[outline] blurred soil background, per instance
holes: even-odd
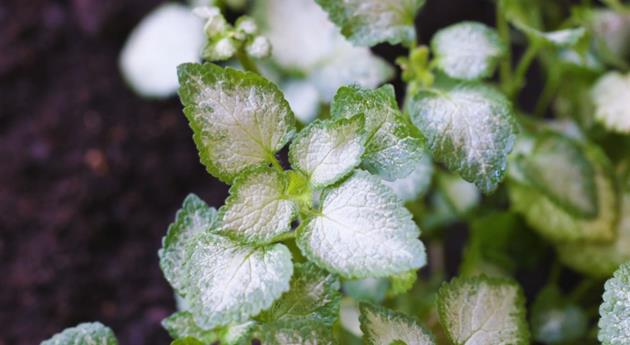
[[[122,345],[167,344],[171,341],[159,322],[174,310],[172,291],[163,278],[158,265],[157,252],[166,229],[187,193],[195,192],[212,206],[219,207],[226,196],[227,186],[212,178],[199,163],[189,129],[176,97],[163,101],[148,101],[139,98],[128,89],[120,75],[117,64],[118,54],[132,28],[148,12],[162,2],[157,0],[2,0],[0,4],[0,345],[34,345],[67,327],[86,321],[98,320],[112,327]],[[420,41],[426,43],[437,29],[461,20],[475,20],[494,25],[494,4],[489,0],[430,0],[417,19]],[[384,45],[374,49],[391,62],[405,51],[400,48]],[[452,246],[456,257],[461,249],[461,238]],[[534,77],[527,87],[535,91],[540,84]],[[455,266],[459,260],[455,257],[447,257]],[[401,84],[397,82],[398,93],[402,94]],[[465,228],[454,232],[465,235]]]

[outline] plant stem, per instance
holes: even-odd
[[[511,61],[512,57],[512,53],[510,41],[509,27],[507,22],[503,14],[501,6],[497,4],[496,9],[496,25],[501,39],[506,47],[506,51],[504,56],[500,63],[499,71],[501,86],[504,91],[507,91],[510,83],[512,70],[512,65]]]
[[[514,78],[512,84],[508,93],[509,97],[513,99],[518,93],[524,85],[525,80],[525,76],[530,66],[537,54],[540,48],[540,44],[536,42],[531,42],[523,55],[520,59],[515,71]]]
[[[240,63],[245,70],[253,72],[257,74],[261,74],[254,60],[252,60],[250,56],[243,50],[245,49],[239,49],[236,55],[237,55],[238,58]]]
[[[514,99],[525,83],[525,75],[529,69],[529,67],[532,63],[538,52],[539,45],[535,43],[534,44],[530,43],[523,55],[516,66],[516,70],[514,73],[514,78],[508,94],[510,98]]]
[[[535,106],[534,115],[536,117],[543,117],[553,97],[557,90],[559,83],[560,75],[552,71],[549,71],[549,75],[537,102]]]
[[[272,242],[282,242],[290,239],[294,239],[295,237],[295,231],[291,231],[289,232],[283,233],[277,236],[275,236],[272,240]]]
[[[281,165],[275,155],[271,153],[269,154],[268,155],[268,160],[277,171],[281,173],[284,173],[284,169]]]

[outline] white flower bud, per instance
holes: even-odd
[[[204,31],[209,38],[211,38],[221,34],[227,29],[228,25],[225,19],[221,15],[217,15],[219,16],[209,17],[204,27]]]
[[[271,52],[271,45],[269,41],[266,37],[260,36],[256,36],[254,40],[247,45],[246,50],[249,55],[255,58],[264,58],[269,56]]]
[[[207,20],[204,26],[204,31],[209,38],[211,38],[221,34],[225,31],[228,26],[227,22],[221,13],[220,9],[216,7],[212,6],[205,6],[201,7],[197,7],[193,9],[193,13],[198,16]]]
[[[237,21],[237,30],[241,31],[249,35],[253,35],[257,33],[258,28],[255,22],[252,18],[248,17],[241,17],[241,19]]]
[[[210,55],[211,60],[226,60],[232,57],[236,53],[237,49],[235,42],[230,38],[225,37],[213,44],[211,51],[211,57]]]

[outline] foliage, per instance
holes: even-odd
[[[179,65],[179,95],[202,163],[211,175],[231,186],[226,202],[217,211],[193,194],[187,197],[165,237],[159,254],[160,266],[184,306],[162,322],[177,344],[248,344],[255,339],[265,344],[356,344],[362,336],[365,344],[491,344],[589,344],[598,339],[606,345],[630,344],[630,306],[630,174],[630,79],[626,70],[629,55],[618,36],[630,31],[630,9],[617,1],[604,1],[609,10],[586,1],[569,9],[549,1],[497,0],[496,28],[468,20],[440,29],[425,46],[420,43],[413,24],[424,0],[267,0],[258,2],[251,13],[229,24],[218,6],[195,9],[206,20],[204,62]],[[365,49],[384,42],[403,45],[409,53],[396,59],[406,90],[398,95],[390,83],[378,87],[390,73]],[[464,224],[470,230],[457,277],[451,278],[444,256],[445,242],[453,241],[450,223]],[[99,324],[81,325],[58,334],[43,344],[72,344],[81,336],[115,345],[111,331]],[[545,79],[537,104],[517,103],[535,60]],[[534,302],[527,305],[521,284],[527,271],[547,281],[527,289]],[[597,333],[592,311],[598,305],[601,280],[614,274],[605,285]],[[301,35],[314,39],[307,48],[299,46]],[[605,23],[624,27],[614,31],[601,31]],[[523,46],[523,52],[512,66],[516,46]],[[261,59],[269,54],[269,41],[273,46],[272,63]],[[230,66],[211,62],[237,58]],[[371,69],[379,74],[356,79]]]

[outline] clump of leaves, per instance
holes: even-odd
[[[205,59],[214,61],[236,57],[242,69],[209,63],[185,63],[178,67],[179,94],[201,161],[211,175],[230,185],[229,196],[218,211],[193,194],[187,197],[164,238],[158,261],[178,300],[179,310],[162,322],[176,344],[354,344],[405,345],[454,344],[459,345],[546,344],[630,344],[630,216],[630,83],[625,71],[627,55],[614,32],[601,32],[602,20],[630,28],[629,9],[615,1],[606,1],[607,10],[584,3],[568,10],[546,1],[497,0],[496,28],[467,20],[441,29],[426,46],[419,44],[413,20],[425,2],[416,0],[316,0],[350,43],[363,47],[385,42],[408,47],[408,55],[397,58],[407,88],[399,103],[393,86],[346,85],[339,88],[315,121],[301,116],[298,124],[291,105],[273,79],[295,77],[293,66],[318,76],[331,53],[331,48],[302,66],[297,48],[284,45],[278,53],[291,69],[257,60],[268,54],[265,28],[259,31],[249,16],[229,25],[217,7],[196,10],[207,18]],[[103,343],[116,344],[110,329],[98,324],[83,324],[58,334],[43,344]],[[453,234],[447,230],[454,221],[471,225],[458,276],[449,280],[443,248]],[[527,80],[528,69],[536,60],[546,79],[537,104],[520,106],[515,102]],[[527,304],[520,281],[532,272],[548,281],[526,288],[534,303]],[[266,0],[253,16],[271,19],[282,0]],[[592,312],[599,304],[602,279],[614,274],[605,286],[598,325]],[[526,44],[516,66],[512,66],[513,45]],[[299,16],[321,20],[321,13],[307,11]],[[283,42],[276,30],[268,29],[273,42]],[[262,27],[278,27],[277,23],[263,21]],[[567,268],[580,274],[566,275]]]

